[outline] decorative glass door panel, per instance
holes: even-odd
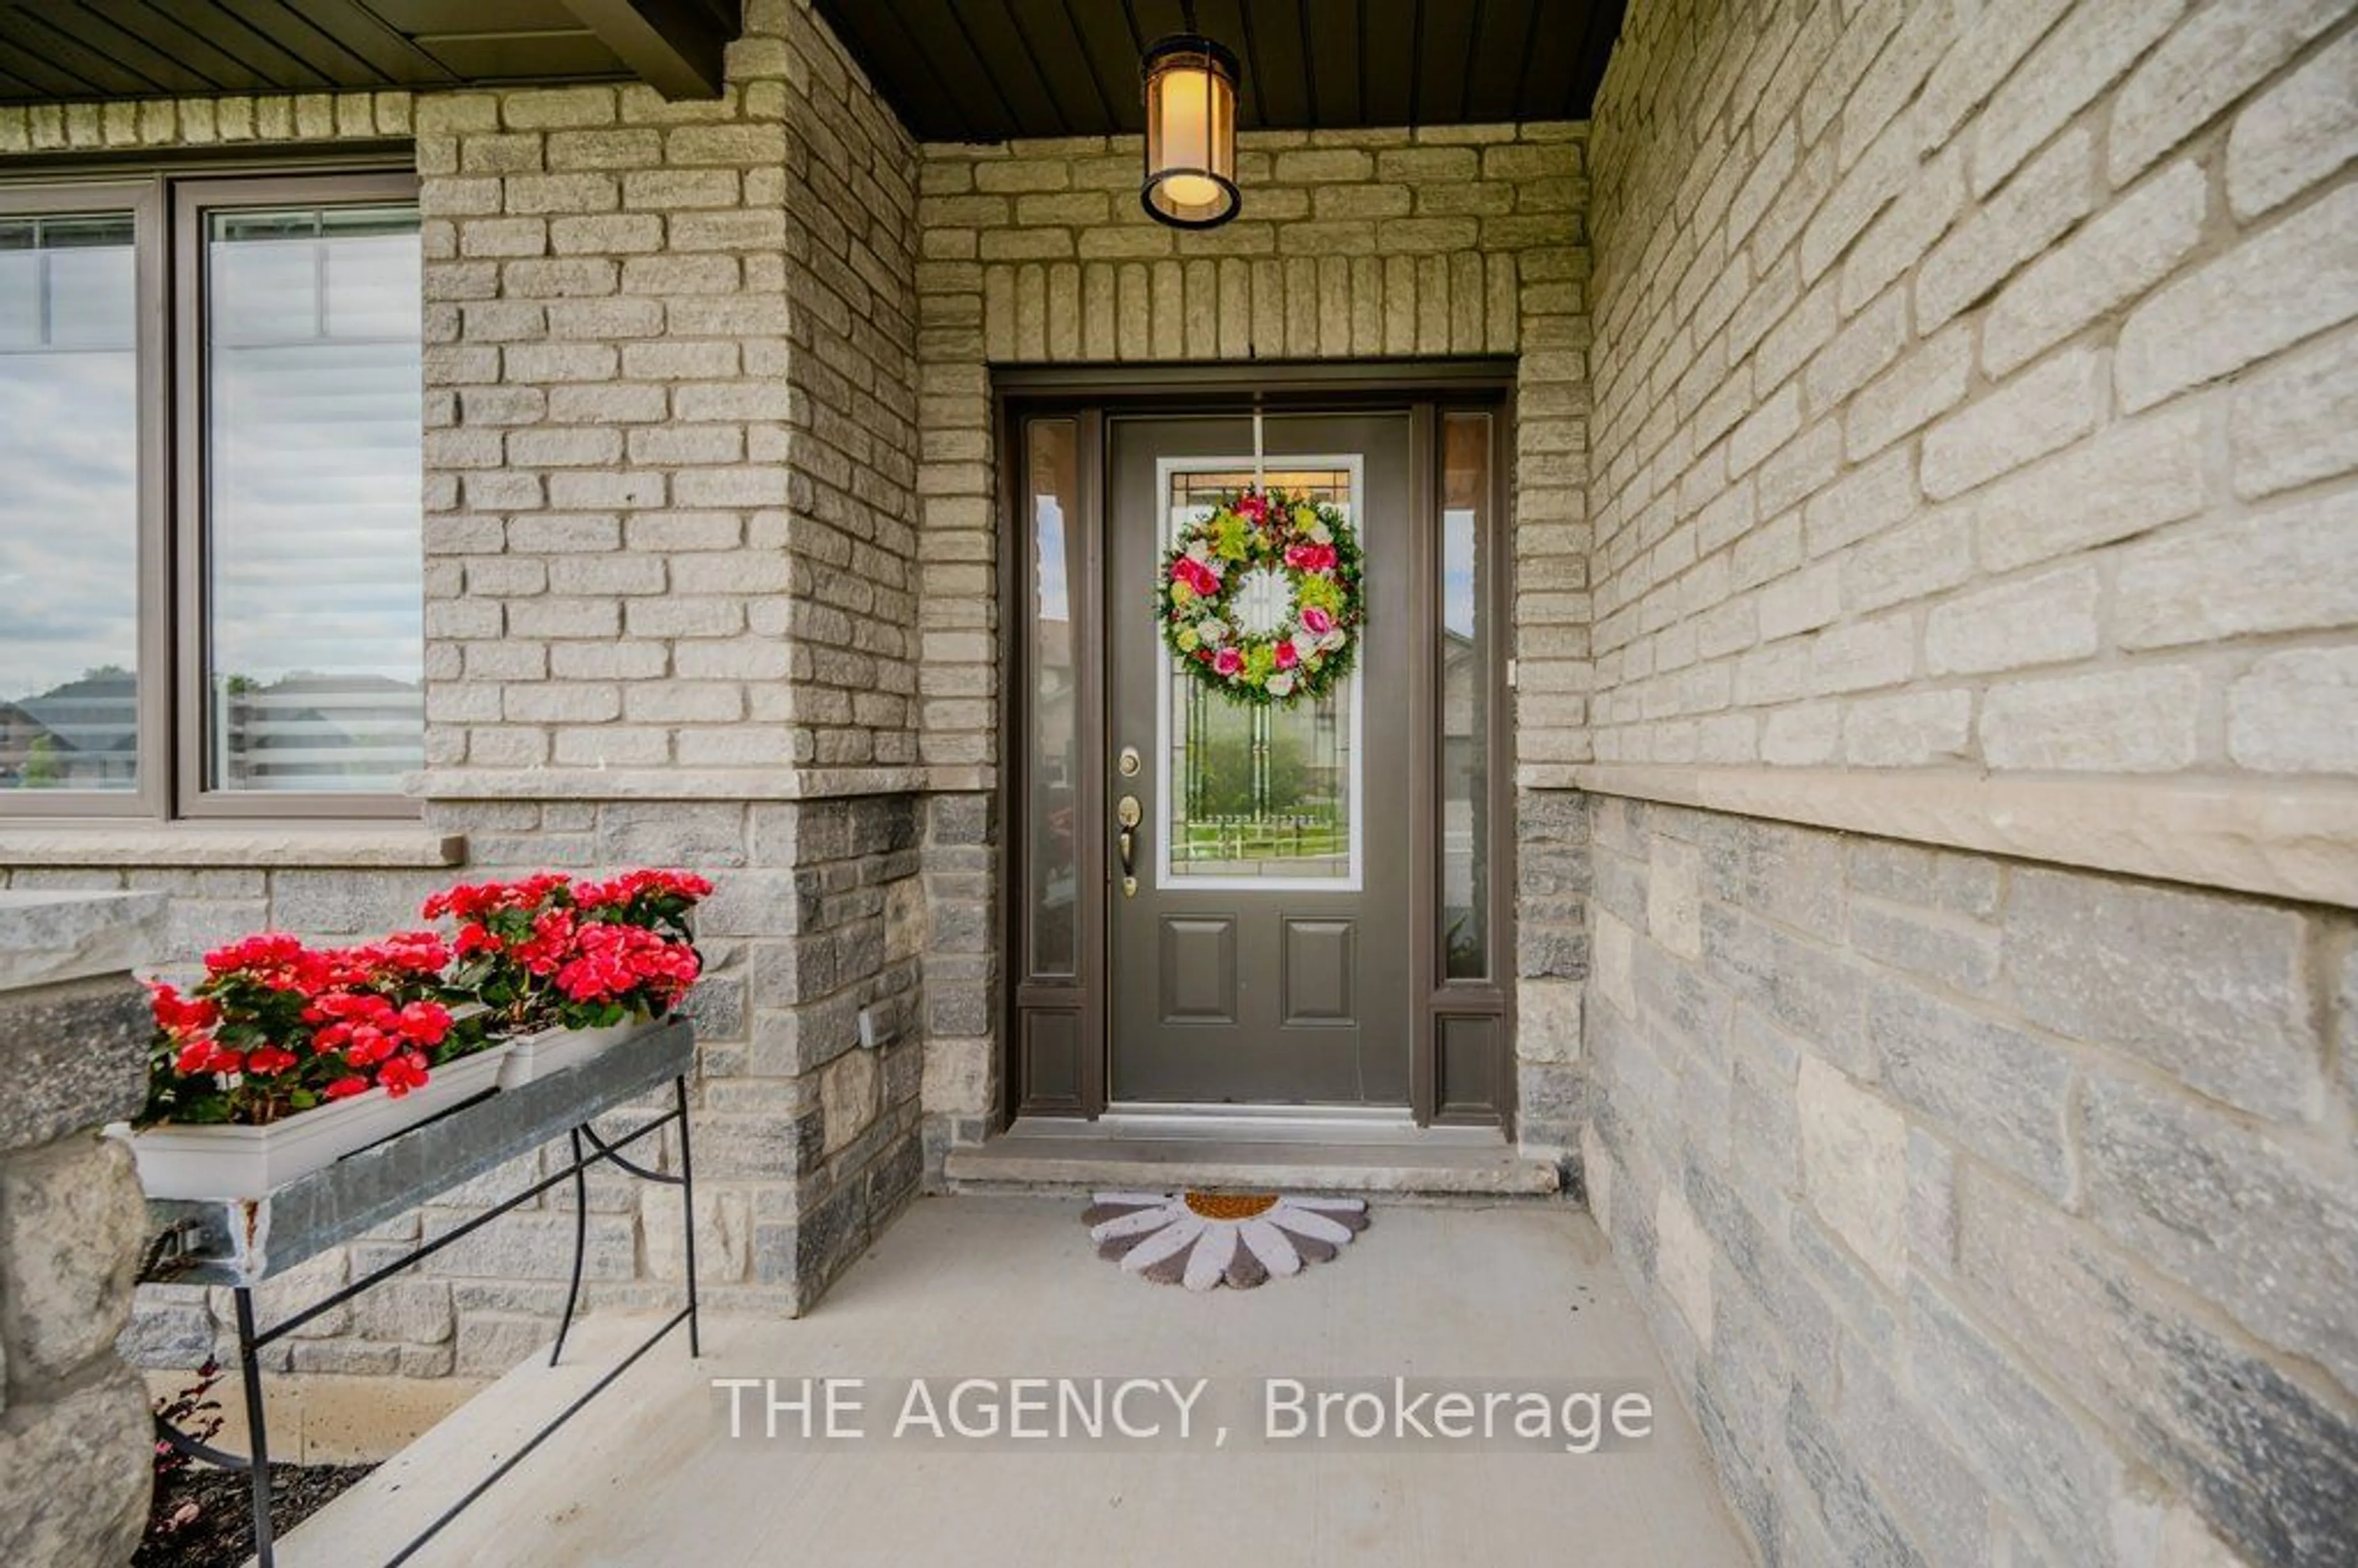
[[[1156,755],[1163,818],[1155,864],[1158,885],[1209,889],[1356,891],[1362,885],[1362,685],[1355,674],[1318,698],[1257,706],[1229,701],[1174,662],[1166,647],[1162,650]],[[1256,483],[1251,459],[1163,459],[1157,462],[1157,492],[1166,499],[1166,548],[1186,527],[1210,514],[1219,501]],[[1289,460],[1265,472],[1265,487],[1332,506],[1352,523],[1364,460],[1349,455]],[[1240,631],[1259,637],[1284,626],[1296,612],[1284,578],[1265,571],[1238,589],[1233,610]]]

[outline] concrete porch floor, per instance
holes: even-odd
[[[626,1565],[953,1562],[975,1565],[1585,1563],[1606,1568],[1704,1568],[1748,1563],[1694,1428],[1682,1412],[1592,1221],[1571,1206],[1397,1207],[1377,1203],[1371,1229],[1336,1260],[1256,1290],[1200,1295],[1143,1282],[1093,1257],[1076,1198],[965,1195],[923,1200],[802,1321],[708,1318],[701,1361],[688,1361],[684,1332],[666,1340],[411,1560],[420,1564]],[[1210,1378],[1241,1390],[1261,1377],[1387,1379],[1395,1374],[1513,1387],[1646,1389],[1655,1405],[1652,1438],[1616,1453],[1286,1451],[1256,1446],[950,1444],[781,1443],[730,1436],[718,1378],[1057,1376]],[[514,1371],[283,1541],[278,1560],[291,1568],[381,1563],[555,1410],[586,1388],[656,1320],[609,1314],[588,1320],[555,1371],[538,1358]],[[891,1426],[898,1393],[866,1417],[871,1433]]]

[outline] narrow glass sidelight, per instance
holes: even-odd
[[[414,205],[211,211],[205,228],[205,787],[224,792],[391,792],[423,762],[423,611],[418,215]]]
[[[1032,687],[1027,710],[1027,821],[1030,974],[1035,977],[1071,977],[1076,972],[1078,866],[1076,784],[1080,770],[1076,725],[1078,713],[1074,611],[1079,599],[1077,422],[1072,419],[1042,417],[1025,421],[1025,502],[1030,518],[1026,582]]]
[[[1440,598],[1435,665],[1439,694],[1440,939],[1444,979],[1485,979],[1490,973],[1489,888],[1490,799],[1488,758],[1494,687],[1496,629],[1487,606],[1497,564],[1486,557],[1492,490],[1490,415],[1452,412],[1443,420]]]
[[[139,572],[139,406],[134,217],[129,211],[0,217],[0,472],[9,476],[0,490],[0,792],[125,794],[138,786]]]

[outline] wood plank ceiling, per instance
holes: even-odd
[[[1624,0],[1195,0],[1196,26],[1237,53],[1244,71],[1238,115],[1244,128],[1332,128],[1585,118],[1620,24]],[[817,6],[921,139],[974,141],[1141,131],[1139,63],[1145,46],[1184,27],[1183,0],[814,0]]]
[[[721,47],[739,33],[739,0],[0,0],[0,103],[309,91],[337,91],[641,77],[674,96],[707,96],[719,91]]]

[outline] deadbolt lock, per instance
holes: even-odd
[[[1117,765],[1120,774],[1125,778],[1137,776],[1141,769],[1141,761],[1138,749],[1125,746],[1120,752]]]

